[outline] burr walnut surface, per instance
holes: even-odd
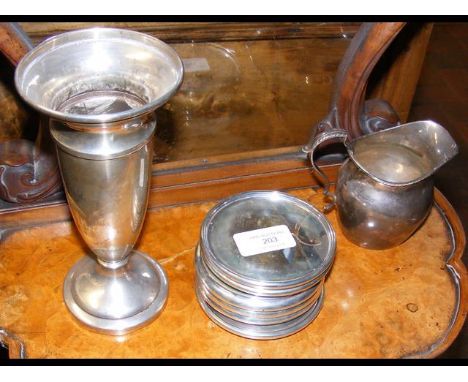
[[[459,290],[446,266],[447,258],[453,251],[449,226],[436,206],[421,229],[402,245],[389,250],[375,251],[359,248],[346,240],[337,224],[335,211],[327,215],[337,233],[337,252],[334,265],[325,283],[325,297],[323,309],[315,321],[299,333],[279,340],[261,341],[250,340],[228,333],[209,320],[197,303],[194,287],[194,254],[202,221],[214,201],[149,210],[140,240],[136,248],[157,259],[167,272],[169,280],[169,296],[166,308],[156,320],[144,328],[120,337],[95,333],[80,325],[67,310],[62,297],[63,280],[69,269],[87,250],[72,222],[68,221],[25,228],[4,235],[0,249],[0,326],[14,333],[25,342],[27,356],[31,358],[119,358],[248,358],[291,357],[295,358],[328,357],[423,357],[438,355],[453,341],[466,315],[466,291],[463,283]],[[462,280],[466,279],[466,269],[458,261],[463,245],[463,234],[455,217],[455,239],[461,235],[454,266]],[[309,188],[290,192],[318,207],[322,206],[322,196]],[[440,207],[446,211],[451,208],[442,196],[438,196]]]

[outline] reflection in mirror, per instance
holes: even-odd
[[[302,145],[309,139],[312,126],[327,113],[335,72],[350,40],[338,34],[335,38],[319,38],[177,44],[172,45],[183,59],[185,71],[183,83],[179,91],[167,105],[158,112],[159,123],[155,145],[155,162],[162,162],[202,158],[211,156]]]
[[[306,155],[301,149],[310,138],[313,127],[328,114],[337,69],[352,39],[363,26],[359,23],[237,22],[127,22],[95,23],[59,22],[45,23],[19,23],[35,45],[47,38],[70,30],[93,27],[107,27],[128,28],[157,37],[173,46],[184,61],[185,79],[179,91],[164,108],[158,110],[158,127],[155,142],[155,162],[153,170],[158,173],[155,189],[197,182],[214,181],[221,177],[243,176],[263,171],[291,169],[307,166]],[[0,25],[0,65],[4,70],[0,72],[0,160],[0,210],[24,205],[62,201],[60,177],[54,160],[44,154],[53,153],[53,147],[47,134],[48,129],[39,129],[39,116],[20,100],[13,83],[14,68],[6,51],[20,57],[13,42],[1,34],[6,23]],[[415,24],[396,39],[369,81],[365,114],[374,117],[371,121],[380,124],[381,98],[387,100],[404,122],[407,116],[431,31],[431,25]],[[331,161],[342,160],[342,145],[329,146],[319,153]],[[357,55],[350,60],[366,64],[368,58]],[[271,165],[256,167],[263,159],[272,160]],[[291,161],[279,165],[280,158]],[[374,23],[385,29],[384,23]]]

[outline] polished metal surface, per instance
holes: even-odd
[[[147,207],[153,153],[152,140],[156,126],[155,109],[163,104],[179,87],[183,76],[182,63],[173,49],[153,37],[131,31],[106,28],[93,28],[65,33],[47,40],[28,53],[18,65],[15,75],[15,82],[21,96],[35,108],[49,116],[51,134],[56,143],[58,159],[67,199],[76,227],[98,260],[86,257],[76,264],[67,276],[64,286],[64,298],[69,309],[80,321],[97,330],[112,334],[121,334],[134,329],[148,322],[160,312],[167,298],[167,279],[160,266],[146,255],[131,252],[141,230]]]
[[[40,44],[26,55],[17,66],[15,76],[15,84],[23,98],[36,109],[56,119],[79,123],[100,123],[125,120],[153,111],[167,101],[179,87],[182,81],[183,73],[182,63],[176,52],[168,45],[157,39],[145,34],[128,30],[109,28],[90,28],[65,33],[51,37]],[[111,91],[123,92],[144,102],[142,106],[119,111],[107,111],[100,100],[97,105],[93,99],[87,101],[92,107],[85,110],[76,107],[73,111],[60,110],[60,106],[72,98],[96,92],[108,92]]]
[[[93,258],[86,256],[76,263],[67,275],[64,284],[64,298],[68,308],[80,322],[97,331],[115,335],[121,335],[137,329],[157,318],[165,306],[168,294],[168,280],[165,271],[155,260],[140,252],[133,251],[127,263],[123,266],[116,269],[111,269],[100,266]]]
[[[336,189],[336,203],[340,226],[346,237],[351,241],[363,247],[373,249],[384,249],[396,246],[404,242],[418,229],[429,213],[433,200],[433,183],[432,178],[428,178],[418,183],[406,187],[388,186],[374,180],[358,168],[353,161],[347,159],[339,171]]]
[[[207,269],[202,260],[199,246],[196,251],[195,260],[196,274],[201,283],[205,285],[212,295],[216,296],[220,300],[231,306],[245,309],[250,311],[273,312],[280,310],[291,309],[312,298],[320,286],[320,282],[315,286],[300,292],[284,296],[280,296],[283,298],[267,297],[258,296],[254,294],[255,290],[250,293],[246,293],[229,285],[216,277],[211,271]]]
[[[206,315],[218,325],[228,331],[234,334],[251,339],[266,340],[279,339],[293,334],[303,329],[315,319],[319,313],[323,305],[324,297],[323,291],[319,298],[306,313],[290,321],[278,324],[268,325],[255,325],[243,323],[225,316],[211,307],[207,302],[205,302],[198,289],[196,291],[199,303]]]
[[[458,153],[457,145],[446,129],[436,122],[428,120],[408,123],[361,137],[348,144],[348,151],[350,156],[357,165],[370,176],[380,182],[390,185],[406,186],[417,183],[427,178]]]
[[[320,294],[319,292],[315,299],[311,300],[297,308],[278,313],[279,312],[263,314],[258,312],[242,309],[229,307],[229,306],[218,300],[212,295],[203,286],[198,285],[197,289],[202,296],[205,302],[215,310],[223,315],[232,319],[233,320],[248,324],[257,325],[270,325],[279,324],[290,321],[306,313],[316,302]]]
[[[235,282],[258,290],[269,291],[287,290],[300,286],[314,284],[322,277],[334,260],[336,240],[334,230],[323,214],[309,204],[290,195],[276,191],[253,191],[239,194],[222,201],[208,213],[202,225],[200,245],[207,264],[218,275],[225,275]],[[242,257],[233,238],[233,234],[285,224],[294,238],[296,246],[290,248],[258,254],[254,256]]]
[[[99,262],[108,267],[115,267],[126,260],[139,235],[146,211],[151,174],[152,156],[151,140],[133,152],[113,159],[97,160],[91,160],[70,154],[58,145],[57,152],[67,199],[75,224],[89,247],[97,256]]]
[[[219,272],[213,268],[211,263],[207,262],[205,257],[204,262],[208,267],[211,273],[224,283],[244,293],[259,297],[285,297],[301,293],[305,293],[308,289],[317,287],[320,281],[326,274],[330,268],[328,268],[323,274],[320,279],[313,279],[310,283],[298,285],[299,286],[284,288],[268,288],[260,286],[258,287],[253,287],[245,285],[242,281],[238,281],[227,275]]]
[[[316,317],[323,303],[324,280],[333,263],[336,248],[334,231],[325,216],[304,201],[278,191],[254,191],[239,194],[221,201],[208,213],[202,225],[200,243],[196,251],[195,259],[196,281],[195,286],[197,297],[202,308],[211,319],[227,330],[244,337],[256,339],[274,339],[290,335],[302,329]],[[256,248],[251,255],[245,256],[235,237],[246,233],[256,241],[255,247],[260,242],[261,249]],[[273,236],[274,240],[265,240],[265,234],[268,239]]]
[[[409,238],[421,225],[430,211],[433,200],[433,183],[431,175],[458,152],[457,145],[447,131],[440,125],[432,121],[419,121],[397,126],[358,138],[351,142],[347,141],[347,134],[342,130],[334,129],[320,133],[316,136],[311,145],[304,149],[309,153],[315,173],[324,181],[327,199],[336,204],[340,226],[348,239],[359,246],[372,249],[385,249],[399,245]],[[328,192],[329,181],[323,172],[314,164],[313,157],[315,149],[327,140],[338,138],[343,139],[350,158],[345,161],[338,174],[335,195]]]

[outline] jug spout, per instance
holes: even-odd
[[[349,143],[347,147],[351,158],[359,168],[376,180],[389,185],[404,186],[416,183],[430,176],[438,169],[458,153],[458,148],[455,142],[446,129],[434,121],[427,120],[408,123],[361,137]]]

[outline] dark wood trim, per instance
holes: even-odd
[[[364,114],[364,103],[367,84],[372,71],[382,55],[393,40],[404,27],[405,23],[398,22],[396,23],[364,23],[351,43],[344,56],[338,69],[336,80],[336,85],[334,96],[332,100],[331,110],[336,110],[336,119],[333,121],[336,127],[346,129],[352,138],[356,138],[368,132],[364,131],[362,118]]]
[[[23,139],[16,139],[0,143],[0,198],[8,202],[21,204],[25,204],[46,199],[58,191],[61,187],[61,181],[58,167],[49,132],[47,117],[41,116],[38,131],[35,142]],[[16,23],[0,23],[0,50],[15,67],[25,54],[31,49],[33,45],[28,36]]]
[[[193,183],[211,180],[217,180],[232,177],[245,176],[260,173],[291,170],[307,166],[307,158],[299,146],[277,149],[265,150],[224,155],[214,156],[204,159],[198,159],[165,163],[157,163],[153,164],[153,172],[152,187],[173,186],[182,184]]]
[[[300,168],[290,170],[269,172],[260,174],[245,175],[181,185],[177,186],[170,186],[153,189],[150,195],[149,208],[212,200],[217,200],[239,192],[254,190],[283,190],[304,187],[317,187],[318,185],[314,180],[313,176],[309,168]]]
[[[96,26],[122,28],[128,28],[149,34],[170,43],[225,41],[306,38],[352,38],[357,31],[360,23],[353,22],[347,23],[331,22],[327,23],[293,22],[100,22],[54,22],[50,23],[24,22],[20,24],[36,45],[47,37],[71,30]]]
[[[15,28],[15,23],[0,23],[0,43],[1,51],[14,66],[18,63],[23,56],[30,50],[30,42],[24,38],[24,34],[22,32]]]
[[[342,129],[348,132],[349,137],[353,139],[376,130],[384,129],[395,125],[400,119],[390,104],[381,100],[375,100],[368,105],[368,109],[366,114],[365,101],[366,91],[369,78],[378,61],[388,47],[405,25],[402,21],[393,23],[363,23],[346,51],[338,69],[335,81],[335,86],[328,114],[324,119],[317,124],[315,131],[317,133],[334,129]],[[314,132],[307,147],[312,147],[315,136]],[[382,119],[383,123],[374,124],[375,119]]]
[[[367,94],[368,98],[374,98],[388,101],[402,122],[408,121],[408,117],[418,81],[420,77],[423,65],[433,28],[433,23],[408,23],[395,38],[379,60],[374,69],[369,79],[367,87]],[[384,77],[376,75],[379,73],[386,73]]]
[[[257,162],[247,161],[220,162],[223,166],[218,166],[216,162],[203,167],[193,168],[185,172],[171,171],[166,164],[154,164],[148,208],[156,208],[203,201],[220,199],[237,192],[259,189],[288,189],[304,187],[317,187],[319,183],[312,173],[310,165],[304,154],[297,156],[297,148],[290,148],[289,150],[279,149],[285,152],[283,158],[281,155],[268,158],[261,158]],[[65,201],[49,203],[44,202],[33,205],[20,205],[0,211],[0,232],[5,232],[43,223],[70,220],[71,216]],[[339,165],[326,165],[322,167],[331,179],[335,179]]]
[[[439,190],[435,188],[434,193],[434,198],[435,202],[443,214],[447,224],[451,227],[453,246],[451,255],[446,264],[447,271],[449,271],[454,279],[455,287],[455,291],[459,289],[459,301],[458,313],[453,319],[451,330],[447,334],[435,349],[429,349],[427,354],[422,355],[427,358],[437,357],[447,350],[456,338],[462,329],[468,314],[468,276],[467,269],[463,262],[462,257],[464,253],[466,244],[466,237],[464,229],[459,217],[453,207],[450,203]]]
[[[312,173],[310,163],[307,159],[306,154],[297,145],[292,147],[269,150],[264,150],[239,154],[231,154],[212,157],[205,161],[201,160],[191,160],[166,163],[153,164],[149,208],[169,206],[186,203],[217,199],[245,189],[285,189],[319,185],[318,181]],[[18,224],[41,221],[40,213],[49,214],[46,206],[50,206],[50,218],[65,219],[70,218],[65,201],[41,201],[31,204],[18,204],[0,210],[0,229],[12,228]],[[331,171],[331,176],[333,179],[336,165],[331,163],[323,162],[323,167],[327,173]],[[10,220],[8,217],[20,212],[25,215],[25,219],[16,219]],[[67,208],[59,207],[63,205]]]

